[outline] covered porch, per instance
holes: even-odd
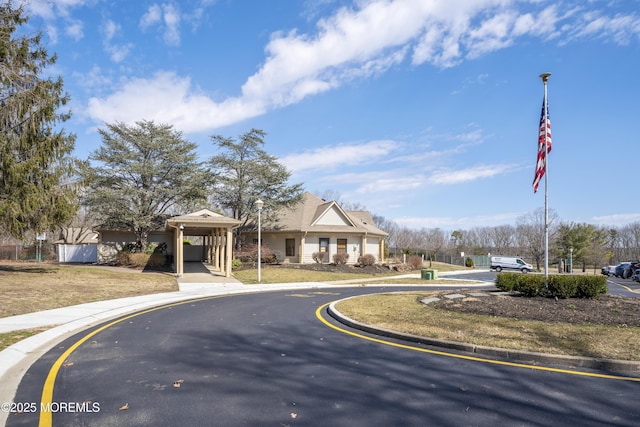
[[[203,209],[196,212],[178,216],[168,219],[166,225],[167,230],[171,230],[173,234],[174,258],[175,272],[178,277],[184,276],[185,256],[188,246],[183,243],[186,236],[198,236],[203,238],[203,246],[196,248],[189,248],[187,260],[205,262],[210,265],[211,269],[220,273],[227,277],[231,276],[233,241],[233,229],[240,224],[238,220],[218,214],[208,209]]]

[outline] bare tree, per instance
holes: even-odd
[[[516,223],[517,239],[518,247],[534,259],[536,264],[537,269],[540,269],[540,265],[544,258],[545,218],[545,212],[543,208],[539,208],[534,211],[517,218]],[[558,218],[554,210],[549,210],[549,244],[552,248],[552,242],[556,234]]]
[[[511,255],[516,241],[516,228],[510,225],[500,225],[502,226],[491,227],[489,231],[493,245],[491,252],[497,254]]]

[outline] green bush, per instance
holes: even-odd
[[[468,257],[465,260],[465,266],[469,268],[475,267],[474,266],[474,262],[472,258]]]
[[[509,273],[501,273],[497,275],[495,283],[497,288],[505,292],[511,292],[515,289],[518,278],[521,274]]]
[[[528,297],[547,296],[545,286],[545,280],[544,276],[538,275],[534,275],[520,274],[516,283],[514,290],[519,292],[523,294]]]
[[[144,251],[145,254],[150,254],[154,253],[158,245],[154,242],[149,242],[151,243],[148,243]]]
[[[531,297],[539,296],[546,297],[569,298],[595,298],[608,292],[605,276],[557,275],[552,275],[548,276],[548,281],[545,286],[545,277],[541,275],[514,273],[499,273],[496,279],[496,287],[503,291],[510,292],[514,291],[519,292],[526,296]]]
[[[601,276],[588,276],[579,282],[577,288],[577,292],[579,297],[588,298],[596,298],[601,295],[606,294],[608,291],[607,281],[605,276],[599,275]]]
[[[232,262],[232,270],[237,270],[242,268],[243,264],[239,259],[233,259]]]

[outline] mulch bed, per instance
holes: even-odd
[[[606,295],[601,296],[595,299],[577,298],[561,299],[538,297],[527,297],[519,295],[499,296],[470,297],[455,299],[444,298],[439,301],[430,303],[435,308],[459,312],[479,314],[523,320],[535,320],[558,323],[583,324],[590,324],[626,327],[640,327],[640,298],[634,298]]]

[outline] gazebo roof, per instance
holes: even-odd
[[[208,209],[202,209],[195,212],[177,216],[167,219],[166,224],[167,229],[172,228],[174,229],[183,226],[185,235],[194,235],[209,234],[210,230],[214,228],[234,228],[240,225],[241,221],[219,214]]]

